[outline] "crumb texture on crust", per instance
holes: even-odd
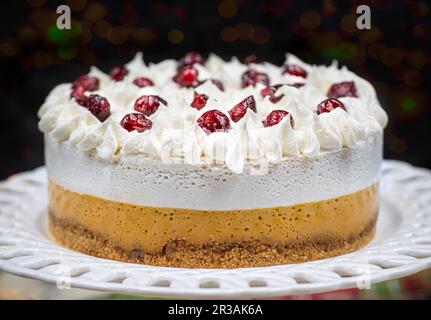
[[[56,241],[69,248],[103,258],[161,266],[223,268],[262,266],[301,262],[330,257],[352,251],[366,244],[373,237],[379,204],[377,183],[355,193],[328,200],[291,206],[260,209],[220,211],[210,211],[136,206],[102,199],[70,191],[50,181],[50,229]]]

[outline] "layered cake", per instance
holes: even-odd
[[[300,262],[330,257],[358,249],[373,238],[379,207],[378,179],[382,155],[382,137],[387,118],[376,97],[375,91],[369,83],[335,62],[329,66],[309,65],[290,54],[283,65],[278,66],[249,57],[242,62],[235,58],[225,61],[213,54],[206,58],[194,51],[179,59],[146,64],[140,53],[128,64],[114,67],[108,75],[93,66],[88,74],[54,88],[39,111],[39,127],[45,134],[45,150],[49,184],[49,227],[55,241],[69,248],[98,257],[158,266],[204,268],[226,268],[264,266]]]

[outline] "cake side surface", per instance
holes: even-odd
[[[81,152],[67,143],[60,143],[46,136],[45,143],[45,156],[49,177],[55,183],[67,189],[81,194],[94,196],[103,199],[144,206],[204,210],[228,210],[262,208],[292,205],[331,199],[367,188],[378,180],[382,156],[382,138],[371,139],[357,148],[325,153],[312,158],[289,157],[282,161],[265,167],[265,174],[260,174],[259,167],[248,167],[243,174],[234,174],[225,166],[216,167],[182,164],[168,164],[150,159],[135,158],[130,161],[121,161],[117,163],[106,162]]]
[[[50,181],[50,228],[56,241],[66,246],[82,252],[102,257],[132,262],[179,267],[247,267],[299,262],[328,257],[352,251],[365,244],[372,238],[379,206],[378,188],[377,184],[351,194],[323,201],[301,204],[293,206],[246,210],[208,211],[184,209],[145,207],[110,201],[69,191],[55,184]]]

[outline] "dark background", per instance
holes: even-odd
[[[284,1],[260,2],[247,0],[195,1],[98,1],[73,0],[65,1],[29,0],[24,1],[2,1],[0,12],[0,151],[0,180],[16,172],[30,169],[43,164],[43,147],[42,134],[38,132],[36,112],[51,89],[60,82],[70,82],[78,75],[87,73],[89,66],[96,65],[106,72],[112,64],[128,62],[137,51],[143,51],[147,62],[155,62],[168,58],[178,58],[187,51],[196,50],[206,54],[213,52],[225,58],[235,55],[241,58],[253,52],[263,59],[278,64],[284,62],[284,53],[290,51],[309,63],[329,63],[335,58],[369,81],[376,87],[381,103],[390,116],[390,123],[386,131],[385,157],[407,161],[415,165],[431,168],[430,68],[431,64],[430,35],[431,3],[424,1],[303,1]],[[72,30],[58,30],[56,26],[56,7],[61,4],[68,4],[72,10]],[[372,30],[358,30],[356,26],[356,7],[361,4],[368,4],[371,9]]]

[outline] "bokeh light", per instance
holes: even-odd
[[[169,42],[174,43],[172,44],[177,44],[181,43],[184,39],[184,33],[179,29],[171,29],[168,34],[168,38]]]
[[[85,0],[66,0],[65,3],[67,5],[74,11],[78,11],[82,10],[86,7],[87,3],[87,1]]]
[[[305,28],[310,29],[314,29],[318,27],[320,25],[321,21],[321,17],[319,13],[313,10],[309,10],[307,11],[301,15],[300,20],[300,24]]]
[[[405,97],[402,101],[401,104],[404,111],[409,112],[413,112],[417,106],[416,103],[416,102],[413,98],[409,97]]]
[[[340,26],[343,31],[349,34],[353,34],[358,32],[358,29],[356,25],[357,15],[352,14],[348,14],[343,17],[340,23]]]
[[[429,9],[429,8],[428,4],[422,1],[416,1],[418,2],[413,2],[409,4],[409,8],[408,8],[412,17],[417,18],[419,18],[427,16]]]
[[[111,24],[108,22],[103,20],[98,22],[93,25],[93,30],[96,35],[101,38],[106,38],[111,28]]]
[[[40,7],[44,5],[45,4],[45,0],[27,0],[27,4],[30,6],[35,7]]]
[[[38,52],[34,54],[33,58],[33,62],[34,66],[41,69],[50,66],[53,60],[51,55],[47,52]]]
[[[359,39],[362,43],[367,44],[371,44],[377,42],[382,37],[382,33],[380,28],[376,26],[370,29],[366,29],[362,30],[361,31],[359,34]]]
[[[226,27],[224,28],[223,28],[220,35],[223,41],[228,42],[228,43],[233,42],[238,38],[238,34],[236,29],[232,27]]]
[[[394,152],[400,154],[400,153],[404,153],[407,149],[407,145],[406,141],[402,139],[397,136],[393,135],[391,135],[389,141],[389,148]]]
[[[370,45],[368,48],[368,53],[372,59],[379,60],[381,55],[384,51],[387,48],[381,43],[377,43]]]
[[[128,33],[126,28],[120,26],[117,26],[110,28],[106,36],[107,40],[116,45],[120,44],[126,41],[128,37]]]
[[[423,49],[414,49],[406,54],[406,59],[409,65],[414,68],[419,69],[426,67],[428,61],[429,61],[427,56]]]
[[[141,28],[134,30],[133,29],[130,33],[136,43],[140,45],[149,45],[153,43],[157,40],[157,35],[155,31],[149,28],[143,27],[145,28]]]
[[[419,85],[422,79],[421,73],[417,70],[413,69],[409,69],[405,72],[404,77],[404,83],[408,86],[413,87]]]
[[[253,30],[253,26],[252,25],[248,23],[243,22],[236,25],[235,30],[236,28],[237,37],[242,40],[246,40],[250,38],[252,35]]]
[[[61,44],[57,49],[58,56],[62,59],[67,60],[73,59],[73,58],[77,55],[78,49],[75,45],[71,44]]]
[[[25,45],[29,45],[33,44],[37,41],[38,37],[38,35],[36,31],[30,27],[24,26],[18,30],[18,37],[21,43]]]
[[[428,33],[428,32],[425,26],[421,25],[417,25],[412,28],[411,33],[413,36],[414,37],[418,39],[423,39],[427,37]]]
[[[91,22],[96,22],[101,20],[105,18],[107,14],[107,10],[106,9],[102,4],[98,3],[90,3],[87,7],[84,13],[85,19]]]
[[[381,60],[385,65],[390,66],[394,66],[400,64],[402,60],[402,51],[396,48],[386,48],[381,52],[380,56]]]
[[[218,13],[224,18],[231,18],[235,16],[237,14],[238,10],[238,6],[236,1],[234,0],[224,0],[220,2],[218,6]]]
[[[263,26],[255,26],[252,31],[251,39],[253,43],[260,45],[262,45],[268,42],[270,38],[270,32],[267,27]]]
[[[0,53],[5,56],[10,57],[14,56],[15,55],[19,52],[20,48],[20,45],[18,41],[14,38],[7,38],[6,40],[1,43],[0,44]]]

